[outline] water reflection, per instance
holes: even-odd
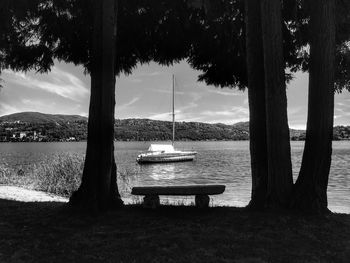
[[[149,176],[154,180],[158,181],[161,180],[169,180],[174,179],[176,178],[175,171],[175,165],[173,164],[155,164],[151,165],[147,165],[149,166],[147,167]]]
[[[163,185],[184,184],[188,184],[190,179],[197,177],[193,173],[194,169],[191,170],[189,166],[195,167],[194,163],[191,164],[187,163],[159,163],[161,164],[156,164],[138,165],[139,171],[140,176],[138,176],[138,182],[134,182],[137,184],[145,184],[149,185],[154,184]]]

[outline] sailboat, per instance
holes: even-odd
[[[193,161],[197,153],[196,151],[182,151],[174,149],[175,133],[175,97],[174,93],[175,89],[175,77],[173,74],[172,79],[172,144],[151,144],[146,152],[140,153],[137,157],[136,161],[141,164],[144,163],[157,163],[174,162]]]

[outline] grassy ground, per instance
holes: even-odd
[[[350,215],[334,214],[326,216],[304,216],[289,214],[259,213],[236,208],[210,208],[206,210],[199,210],[193,207],[176,207],[164,206],[154,210],[148,210],[138,206],[127,206],[120,211],[109,212],[98,216],[90,216],[77,214],[64,204],[56,203],[26,203],[4,200],[0,200],[0,262],[345,262],[350,262]]]

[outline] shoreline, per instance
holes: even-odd
[[[34,190],[26,188],[20,186],[10,185],[0,184],[0,199],[10,200],[24,202],[59,202],[66,203],[70,200],[69,199],[61,196],[56,195],[42,191]]]
[[[65,140],[61,140],[63,141],[57,140],[53,140],[51,141],[0,141],[0,143],[57,143],[61,142],[68,143],[74,143],[87,142],[87,140],[71,140],[73,141]],[[174,142],[231,142],[236,141],[234,142],[245,141],[249,141],[249,139],[225,140],[215,139],[211,139],[213,140],[177,140]],[[146,143],[157,142],[155,143],[164,142],[172,142],[169,140],[154,140],[148,141],[144,140],[114,140],[114,142],[142,142]],[[340,138],[342,139],[332,140],[332,142],[339,142],[346,141],[346,142],[350,141],[350,138]],[[291,139],[290,142],[303,142],[306,141],[301,139],[299,140],[295,140]]]
[[[22,186],[0,184],[0,199],[24,202],[53,202],[68,203],[69,198],[43,191],[26,188]],[[193,198],[187,198],[165,197],[161,197],[161,205],[168,205],[176,207],[177,206],[184,206],[191,207],[193,204]],[[215,206],[212,198],[210,208],[233,208],[244,209],[245,205],[242,203],[238,203],[234,206],[227,202],[215,202]],[[350,215],[350,208],[339,206],[335,206],[337,207],[329,208],[333,214],[339,214]],[[122,197],[122,199],[126,205],[134,205],[142,203],[142,198],[128,198]]]

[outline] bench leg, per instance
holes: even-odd
[[[210,200],[208,195],[196,195],[195,198],[195,203],[196,207],[201,208],[207,208],[209,206],[209,202]]]
[[[146,208],[150,208],[154,209],[158,207],[160,204],[160,200],[158,195],[146,195],[143,199],[144,203],[143,201],[143,206]]]

